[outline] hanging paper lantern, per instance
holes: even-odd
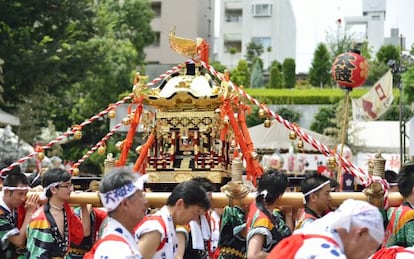
[[[367,77],[368,73],[368,62],[363,57],[356,53],[352,52],[347,52],[341,54],[337,56],[332,66],[332,74],[334,79],[337,83],[339,85],[346,88],[353,88],[361,86],[365,81]]]
[[[269,168],[271,168],[279,170],[283,167],[284,161],[283,157],[281,156],[279,152],[275,151],[277,152],[273,153],[268,161],[268,164],[266,166]]]

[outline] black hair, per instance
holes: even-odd
[[[194,181],[202,187],[207,192],[211,192],[215,191],[214,185],[208,178],[204,177],[196,177],[191,180]]]
[[[265,204],[273,204],[278,198],[282,196],[288,186],[288,179],[287,175],[274,169],[269,169],[265,171],[265,172],[258,181],[258,187],[257,191],[259,193],[256,198],[256,204],[257,208],[267,216],[275,226],[278,226],[278,223],[275,218],[269,212],[265,207]],[[276,235],[279,234],[280,236],[280,233],[275,233]],[[281,236],[277,238],[281,239]]]
[[[386,179],[388,183],[396,183],[397,181],[398,175],[395,171],[391,170],[386,170],[384,171],[385,179]]]
[[[13,187],[17,187],[19,184],[28,185],[29,185],[29,182],[26,176],[22,173],[11,173],[13,174],[8,174],[6,178],[5,178],[3,182],[3,186]]]
[[[71,178],[71,174],[65,170],[60,168],[52,168],[45,172],[45,173],[42,178],[42,186],[45,188],[51,184],[51,183],[58,182],[65,182],[70,180]],[[46,197],[50,198],[52,195],[50,189],[46,191]]]
[[[316,188],[322,184],[327,181],[331,181],[330,184],[333,182],[327,177],[316,173],[308,175],[305,179],[302,180],[300,184],[302,193],[305,194],[312,190],[312,189]],[[308,195],[304,197],[306,202],[309,202],[309,196],[311,195]]]
[[[414,165],[413,161],[408,163],[404,164],[400,169],[397,179],[400,194],[405,198],[407,198],[412,192],[412,190],[414,186]]]
[[[21,167],[18,165],[16,165],[8,171],[7,172],[3,172],[2,175],[3,178],[10,174],[19,173],[21,173]],[[10,166],[14,162],[10,159],[8,158],[1,161],[0,170],[1,170]]]
[[[208,199],[206,191],[197,183],[191,180],[189,181],[185,181],[176,185],[167,200],[167,206],[174,206],[179,199],[183,200],[186,207],[194,205],[197,205],[206,210],[210,209],[210,203]]]

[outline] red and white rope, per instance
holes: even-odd
[[[346,159],[339,155],[330,151],[328,147],[321,143],[305,132],[299,127],[282,118],[282,117],[254,98],[245,92],[242,88],[238,87],[233,83],[229,81],[229,85],[241,95],[273,117],[274,118],[288,129],[293,131],[302,139],[311,145],[325,156],[334,155],[335,157],[341,164],[344,169],[350,172],[356,177],[364,184],[368,184],[370,176],[366,173],[360,168],[354,165]],[[207,70],[221,81],[225,80],[224,76],[220,73],[215,70],[212,66],[207,66],[203,61],[202,64]]]
[[[80,158],[77,162],[73,164],[71,169],[69,170],[73,172],[73,168],[77,168],[87,159],[101,146],[104,145],[107,140],[124,124],[121,123],[119,123],[110,131],[93,147],[86,153],[84,154],[82,158]]]

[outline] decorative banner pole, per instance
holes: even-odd
[[[348,125],[349,100],[352,89],[360,86],[364,83],[366,78],[368,74],[368,63],[363,57],[359,55],[361,53],[357,50],[353,50],[348,52],[340,54],[336,58],[332,66],[332,74],[334,79],[340,87],[346,89],[345,100],[344,115],[341,136],[341,143],[340,156],[343,157],[343,152]],[[338,162],[337,179],[340,185],[341,191],[343,186],[342,180],[341,167],[341,162]]]

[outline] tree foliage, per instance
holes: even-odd
[[[376,54],[377,61],[384,64],[389,64],[387,63],[391,60],[393,60],[398,63],[400,60],[400,52],[399,48],[394,45],[390,44],[386,45],[384,45],[380,47],[380,48]]]
[[[144,0],[104,1],[81,0],[65,1],[38,0],[12,1],[0,1],[0,40],[1,44],[0,55],[4,60],[5,96],[9,96],[2,108],[14,113],[18,112],[23,124],[21,130],[25,140],[32,142],[36,133],[33,129],[45,126],[48,120],[53,120],[57,130],[65,131],[67,127],[81,122],[107,107],[109,103],[116,102],[121,94],[131,90],[133,76],[136,67],[143,67],[145,57],[143,48],[155,39],[150,24],[152,13],[149,2]],[[97,142],[108,129],[107,123],[94,125],[85,126],[82,142],[76,144],[88,146]]]
[[[336,111],[337,105],[328,105],[330,106],[325,106],[321,107],[316,115],[315,114],[314,120],[311,125],[310,129],[321,134],[325,134],[326,129],[329,129],[336,128],[336,120],[335,122]]]
[[[269,79],[269,83],[267,85],[268,88],[282,88],[283,86],[283,77],[281,72],[279,68],[279,63],[272,63],[272,65],[270,69]]]
[[[243,85],[245,87],[249,87],[250,83],[250,72],[247,61],[242,59],[240,60],[239,61],[237,67],[233,70],[230,76],[231,81],[235,83],[240,86],[241,85]]]
[[[250,86],[253,88],[259,88],[263,87],[263,73],[262,69],[258,60],[257,59],[253,66],[251,74],[251,82]]]
[[[326,44],[330,51],[333,56],[334,57],[339,56],[338,55],[348,51],[349,50],[354,48],[355,37],[353,33],[351,33],[348,29],[344,29],[340,21],[339,22],[336,28],[331,28],[327,31],[326,36]]]
[[[292,123],[296,123],[299,122],[300,118],[301,118],[301,114],[300,113],[286,107],[281,107],[276,111],[277,113],[278,114],[286,120],[287,120]]]
[[[295,87],[296,79],[296,67],[295,60],[292,58],[288,58],[284,60],[283,65],[283,75],[285,88],[293,88]]]
[[[332,79],[331,72],[330,72],[332,64],[332,57],[327,47],[324,43],[319,43],[315,51],[309,72],[309,82],[314,86],[318,86],[322,87],[327,85],[331,85]]]
[[[256,58],[260,58],[264,51],[263,45],[254,43],[253,41],[249,43],[246,48],[246,53],[245,57],[247,62],[250,68],[253,65]]]

